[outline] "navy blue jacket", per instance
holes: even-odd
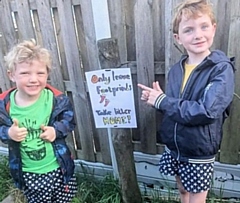
[[[70,180],[74,172],[74,162],[72,158],[71,153],[69,149],[66,144],[65,139],[69,133],[74,129],[75,125],[73,114],[73,110],[72,106],[68,97],[61,92],[47,84],[47,88],[53,92],[54,96],[54,100],[53,109],[49,122],[48,126],[53,126],[56,131],[56,138],[54,142],[52,142],[53,148],[59,164],[63,173],[64,181],[65,185]],[[10,106],[9,98],[10,92],[14,90],[14,88],[0,94],[0,138],[2,142],[8,144],[9,154],[9,163],[10,171],[16,186],[20,189],[23,189],[24,186],[22,172],[22,165],[20,151],[20,143],[15,141],[11,140],[8,135],[8,130],[13,123],[9,115],[9,104]]]
[[[194,163],[205,162],[210,162],[214,160],[214,156],[219,150],[222,138],[222,125],[227,115],[226,110],[232,101],[234,92],[234,67],[232,63],[223,52],[218,50],[216,51],[212,51],[210,55],[203,60],[192,72],[182,92],[181,90],[184,74],[184,63],[188,56],[183,56],[180,61],[171,68],[168,75],[168,83],[166,89],[166,93],[159,96],[155,103],[155,107],[163,112],[163,118],[159,132],[162,143],[166,144],[167,149],[177,160]]]

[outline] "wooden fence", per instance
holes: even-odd
[[[95,129],[90,102],[85,80],[85,72],[100,69],[98,49],[91,0],[0,0],[0,87],[2,92],[12,86],[7,77],[3,61],[3,57],[12,46],[24,39],[34,38],[41,44],[52,52],[54,69],[50,77],[50,83],[54,86],[68,94],[74,104],[77,126],[73,134],[68,141],[76,158],[92,162],[100,162],[111,166],[111,159],[108,141],[107,129]],[[121,63],[119,67],[130,67],[132,75],[138,128],[131,130],[134,151],[153,155],[162,153],[163,147],[157,138],[157,132],[158,126],[161,121],[161,114],[145,105],[140,101],[137,83],[149,85],[155,80],[159,80],[162,87],[165,87],[165,78],[171,65],[177,61],[181,54],[181,48],[176,45],[172,37],[171,22],[174,7],[181,1],[177,0],[108,0],[108,6],[111,34],[112,38],[117,39]],[[218,21],[217,31],[213,47],[224,51],[229,57],[236,56],[236,69],[238,69],[240,62],[240,0],[212,0]],[[240,139],[239,132],[240,124],[240,85],[240,74],[237,70],[235,95],[230,118],[226,122],[224,130],[224,137],[218,159],[222,162],[235,164],[240,163],[239,155]]]

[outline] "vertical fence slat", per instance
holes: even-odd
[[[17,39],[16,32],[14,26],[12,17],[11,12],[10,5],[8,0],[3,0],[1,1],[0,2],[0,24],[1,28],[2,36],[5,40],[6,42],[6,50],[3,51],[8,51],[17,43]]]
[[[56,40],[56,37],[53,25],[53,22],[50,5],[48,0],[38,0],[37,2],[36,0],[38,15],[42,35],[43,45],[43,46],[50,50],[52,55],[53,61],[53,70],[50,76],[51,80],[51,83],[57,88],[62,91],[64,91],[63,77],[62,77],[60,65]]]
[[[113,38],[118,39],[118,43],[120,59],[121,63],[126,63],[127,61],[126,42],[126,37],[125,26],[124,21],[125,23],[124,5],[122,0],[120,1],[112,0],[108,0],[109,16],[110,20],[111,36]]]
[[[178,0],[168,0],[170,1],[165,1],[165,79],[166,81],[164,82],[167,82],[167,78],[168,72],[171,66],[175,63],[180,59],[181,53],[176,47],[178,47],[178,46],[174,40],[172,30],[172,23],[174,8],[182,1]]]
[[[0,69],[1,77],[0,88],[0,92],[4,91],[10,88],[11,87],[11,83],[7,75],[7,70],[4,64],[4,57],[6,54],[13,46],[17,41],[16,33],[13,22],[10,7],[9,1],[5,0],[1,1],[0,2],[0,53]]]
[[[14,35],[15,34],[13,24],[11,16],[8,2],[5,1],[7,0],[2,0],[4,1],[0,1],[0,73],[1,77],[0,84],[0,93],[3,91],[7,90],[11,85],[7,75],[7,71],[4,65],[4,57],[5,53],[9,50],[16,39]],[[12,26],[8,26],[8,22],[10,25]]]
[[[35,31],[35,38],[38,44],[43,45],[42,38],[41,28],[40,28],[41,26],[39,21],[39,17],[37,11],[38,10],[32,10],[33,19]]]
[[[239,42],[240,36],[240,0],[233,0],[231,8],[231,19],[229,39],[228,54],[230,56],[235,56],[236,61],[236,66],[237,70],[235,73],[235,94],[231,109],[230,116],[226,121],[224,130],[224,134],[220,152],[220,161],[223,162],[235,164],[239,163],[239,148],[240,138],[239,134],[240,130],[239,120],[240,104],[240,79],[239,81],[240,75],[239,67],[240,61],[240,46]]]
[[[153,31],[154,39],[154,61],[164,61],[165,53],[165,43],[164,45],[165,39],[165,20],[164,15],[165,11],[165,1],[153,0],[153,6],[152,4],[153,14],[153,27],[154,33]]]
[[[81,59],[82,59],[83,68],[86,68],[87,70],[91,68],[89,65],[88,55],[87,51],[87,47],[86,42],[84,30],[83,19],[81,8],[81,7],[79,4],[78,6],[74,6],[74,11],[76,23],[77,37],[80,50]]]
[[[66,1],[57,1],[57,6],[59,14],[60,22],[62,33],[64,47],[66,56],[66,60],[70,77],[73,96],[73,100],[75,105],[75,112],[77,127],[79,133],[77,136],[80,138],[82,146],[83,156],[82,158],[89,161],[95,161],[95,156],[94,151],[92,130],[91,129],[92,125],[91,125],[89,104],[85,89],[83,72],[81,70],[81,64],[76,35],[74,28],[74,23],[72,15],[72,6],[70,1]]]
[[[148,86],[152,87],[152,83],[154,80],[154,65],[153,42],[153,35],[152,16],[151,5],[146,1],[138,0],[135,5],[134,11],[135,21],[135,29],[136,45],[137,67],[137,78],[138,82]],[[148,153],[156,153],[156,147],[152,147],[156,144],[156,134],[155,110],[147,105],[139,99],[142,92],[139,90],[138,100],[139,102],[139,111],[141,115],[138,121],[138,126],[140,137],[142,151]]]
[[[136,1],[137,0],[123,0],[124,6],[125,25],[126,33],[126,41],[127,51],[126,49],[127,56],[127,60],[130,61],[136,61],[136,51],[135,34],[135,30],[134,13],[134,8]],[[113,10],[112,12],[114,12]]]
[[[93,70],[97,70],[100,68],[98,60],[98,56],[96,39],[96,35],[95,31],[94,24],[92,9],[91,1],[81,0],[80,2],[82,13],[83,23],[83,27],[85,36],[86,46],[86,50],[88,58],[89,63],[89,67],[84,67],[85,72],[86,71]]]
[[[62,32],[60,24],[59,20],[60,21],[57,8],[56,7],[52,7],[51,6],[52,10],[54,21],[56,35],[56,39],[58,44],[59,54],[61,61],[61,68],[64,81],[68,81],[69,79],[69,74],[68,74],[66,58],[65,51],[63,45]],[[67,90],[67,87],[66,88]]]
[[[3,50],[3,44],[2,40],[3,41],[2,37],[0,37],[0,73],[1,77],[0,82],[0,93],[10,88],[11,84],[10,85],[10,80],[8,78],[7,74],[7,70],[4,65],[4,61],[2,59],[4,58],[3,53],[4,53]]]
[[[222,1],[216,0],[212,0],[213,5],[217,22],[217,27],[214,42],[212,48],[213,49],[219,49],[223,51],[227,54],[229,34],[230,23],[231,5],[231,0],[220,0]]]
[[[28,1],[24,0],[17,0],[19,1],[15,1],[18,13],[18,28],[20,39],[26,39],[35,38],[34,30],[32,20],[31,13],[31,9],[30,9]]]

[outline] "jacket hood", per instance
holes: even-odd
[[[223,63],[221,62],[226,62],[230,64],[231,64],[232,67],[235,73],[236,70],[234,66],[235,61],[235,57],[230,57],[232,58],[227,57],[225,53],[223,51],[219,50],[214,50],[212,51],[211,51],[210,55],[205,58],[206,61],[207,59],[210,63],[212,62],[214,64]],[[187,59],[188,55],[184,55],[181,57],[181,61],[185,61],[183,60]]]
[[[211,52],[211,53],[207,58],[212,61],[212,62],[216,64],[220,62],[226,62],[233,63],[234,61],[234,57],[230,58],[227,57],[225,53],[219,50],[215,50]]]

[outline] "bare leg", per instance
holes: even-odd
[[[185,190],[181,182],[181,180],[179,176],[175,176],[176,182],[177,182],[177,186],[179,191],[181,202],[182,203],[189,203],[190,197],[190,193]]]
[[[204,203],[206,202],[206,198],[208,193],[208,191],[206,191],[199,193],[190,193],[185,190],[181,182],[181,180],[179,176],[174,177],[176,178],[178,188],[180,196],[181,202],[182,203]]]
[[[197,193],[190,193],[190,199],[189,203],[204,203],[206,202],[206,198],[208,193],[208,191],[203,191],[205,192]]]

